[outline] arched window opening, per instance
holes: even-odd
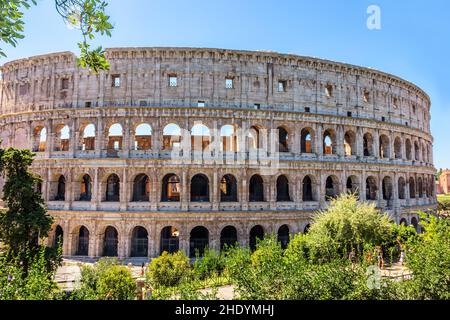
[[[277,240],[281,245],[282,249],[286,249],[289,243],[290,239],[290,235],[289,226],[285,225],[283,225],[278,229],[277,236]]]
[[[137,202],[143,202],[143,201],[147,202],[149,201],[150,189],[150,181],[149,177],[145,174],[140,174],[135,177],[133,184],[133,196],[132,201]]]
[[[366,200],[372,200],[370,201],[377,200],[377,183],[375,178],[373,177],[368,177],[366,180]]]
[[[413,177],[410,177],[409,181],[409,185],[410,197],[412,199],[416,197],[416,195],[415,182]]]
[[[252,202],[263,202],[264,200],[264,183],[262,177],[258,175],[255,175],[251,177],[249,185],[249,201]]]
[[[390,177],[385,177],[382,182],[383,191],[382,189],[383,195],[383,199],[386,200],[391,200],[392,198],[392,190],[393,190],[392,186],[392,182]]]
[[[178,229],[172,226],[166,226],[168,227],[164,227],[161,231],[160,246],[160,254],[161,254],[165,251],[169,253],[173,253],[178,251],[179,249],[179,233]]]
[[[404,178],[402,177],[401,176],[398,180],[398,191],[399,199],[404,199],[406,198],[405,193],[406,183]]]
[[[181,147],[181,128],[177,125],[172,123],[167,125],[166,125],[163,130],[163,149],[166,150],[172,150],[172,149]]]
[[[55,196],[55,201],[65,201],[65,197],[66,181],[65,177],[62,175],[61,175],[58,180],[57,191],[56,198]]]
[[[286,129],[282,127],[279,127],[277,128],[278,132],[279,151],[280,152],[289,152],[289,147],[288,143],[289,137],[288,133]]]
[[[202,226],[198,226],[194,228],[193,228],[190,233],[190,249],[189,254],[191,258],[198,256],[201,257],[203,256],[206,248],[208,247],[209,243],[209,230]]]
[[[230,125],[223,125],[220,131],[222,146],[222,151],[227,152],[237,152],[237,137],[235,134],[235,130],[234,126]]]
[[[46,128],[41,126],[39,126],[34,129],[34,140],[33,151],[36,152],[43,152],[46,150],[47,132]]]
[[[401,219],[399,224],[402,225],[407,226],[408,224],[406,219],[404,218]]]
[[[312,180],[309,176],[305,176],[302,182],[302,200],[305,201],[314,201],[313,194]]]
[[[261,137],[259,128],[255,126],[252,126],[249,131],[248,136],[248,142],[249,150],[255,150],[260,148],[261,146]]]
[[[180,180],[178,176],[174,174],[169,174],[165,176],[164,177],[162,183],[162,191],[161,200],[162,202],[166,202],[171,201],[178,202],[180,201],[180,197],[181,187]]]
[[[114,257],[118,255],[118,234],[117,230],[113,227],[112,226],[108,226],[105,231],[104,238],[103,252],[103,256],[112,257]]]
[[[221,202],[237,202],[237,183],[236,179],[233,175],[229,174],[223,176],[220,183],[220,188]]]
[[[205,175],[201,174],[196,174],[191,180],[191,202],[208,202],[209,200],[209,181],[207,177]]]
[[[359,189],[358,180],[356,176],[352,176],[348,177],[346,184],[347,193],[357,195],[355,196],[359,196]]]
[[[65,125],[61,125],[56,128],[56,134],[55,151],[69,151],[69,147],[70,131],[69,126]]]
[[[83,133],[82,150],[95,150],[95,127],[93,124],[89,124],[84,128]]]
[[[307,224],[304,229],[303,233],[306,234],[308,233],[311,226],[310,224]]]
[[[83,226],[81,226],[78,233],[78,243],[76,253],[77,256],[87,256],[89,251],[89,232],[87,228]]]
[[[363,148],[364,156],[366,157],[373,156],[373,139],[371,134],[370,133],[366,133],[363,138]]]
[[[411,220],[411,226],[412,224],[417,233],[420,233],[418,221],[414,216]]]
[[[148,255],[148,233],[146,229],[143,227],[139,226],[134,228],[132,234],[131,247],[131,251],[130,253],[131,257],[147,257]]]
[[[385,135],[381,135],[379,139],[379,152],[380,158],[389,158],[390,154],[389,153],[389,138]]]
[[[117,151],[122,149],[123,137],[123,129],[121,125],[117,123],[112,125],[109,129],[108,140],[108,150]]]
[[[250,232],[249,246],[252,252],[254,252],[255,251],[257,246],[257,242],[264,239],[264,230],[262,226],[258,225],[257,225],[253,227]]]
[[[325,196],[325,200],[329,201],[330,199],[335,198],[338,196],[338,182],[337,178],[333,176],[329,176],[326,180],[326,184],[325,189],[326,193]]]
[[[222,229],[220,237],[220,250],[223,250],[230,247],[236,246],[238,241],[237,236],[237,231],[235,227],[231,226],[227,226]]]
[[[207,149],[211,142],[210,131],[208,127],[202,124],[197,124],[192,127],[191,134],[191,142],[192,150],[195,151],[203,151]]]
[[[394,141],[394,151],[395,159],[401,159],[402,157],[402,151],[401,153],[402,146],[401,141],[399,137],[396,137]]]
[[[323,154],[328,155],[335,154],[335,144],[334,139],[335,139],[333,130],[326,130],[323,135]]]
[[[90,176],[86,174],[82,178],[80,192],[80,201],[91,201],[92,195],[92,184]]]
[[[291,201],[289,190],[289,182],[286,176],[282,175],[277,178],[276,186],[277,194],[277,202]]]
[[[417,185],[419,198],[422,198],[423,196],[423,186],[422,177],[421,179],[419,176]]]
[[[420,160],[420,148],[418,142],[416,142],[418,141],[414,142],[414,146],[415,160],[418,161]]]
[[[301,153],[312,153],[312,130],[307,128],[303,128],[301,132]]]
[[[356,137],[354,132],[350,131],[349,131],[345,133],[344,138],[344,152],[345,156],[348,156],[355,155],[356,148],[355,143]]]
[[[146,123],[145,123],[138,125],[135,130],[134,150],[150,150],[152,146],[152,129],[150,125]]]
[[[106,201],[112,202],[116,202],[119,201],[120,195],[120,181],[119,177],[115,174],[111,174],[108,178],[107,180],[106,187]]]
[[[410,139],[407,139],[405,143],[406,155],[407,160],[412,160],[412,145]]]
[[[58,226],[56,227],[53,242],[53,248],[58,248],[58,246],[63,246],[63,235],[64,235],[62,227],[60,225],[56,225]]]

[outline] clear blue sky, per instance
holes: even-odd
[[[293,53],[318,57],[370,67],[397,75],[418,85],[428,93],[432,100],[432,132],[434,136],[434,158],[436,167],[450,167],[450,1],[446,0],[333,0],[258,1],[254,0],[144,0],[110,0],[108,11],[115,26],[112,38],[99,38],[99,43],[106,47],[147,46],[184,46],[277,51],[283,53]],[[54,0],[38,0],[38,6],[30,9],[25,15],[26,29],[26,38],[21,40],[17,48],[2,46],[8,55],[7,59],[0,59],[0,64],[13,59],[56,51],[72,51],[78,54],[77,41],[81,40],[78,31],[68,29],[54,8]],[[366,27],[367,7],[373,3],[381,8],[381,30],[370,30]]]

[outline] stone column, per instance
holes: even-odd
[[[363,157],[364,153],[363,146],[363,129],[360,127],[358,127],[356,131],[356,155],[359,157]]]
[[[127,208],[129,200],[129,195],[128,191],[129,185],[128,176],[128,172],[127,168],[123,168],[122,171],[122,177],[120,180],[120,209],[118,210],[125,211],[127,210]]]
[[[184,170],[183,170],[181,178],[181,182],[182,186],[181,187],[182,191],[181,198],[181,210],[184,211],[188,211],[189,209],[190,195],[188,176],[187,172]]]
[[[219,209],[220,198],[219,185],[220,182],[219,181],[217,169],[214,169],[213,175],[212,188],[212,210],[214,211],[218,211]]]
[[[316,129],[315,139],[316,141],[315,146],[316,148],[316,152],[318,156],[322,156],[323,154],[323,125],[321,124],[317,124]]]
[[[95,211],[96,210],[97,210],[100,204],[101,200],[100,188],[100,184],[99,169],[97,168],[94,169],[94,174],[93,189],[91,203],[91,210]]]
[[[342,125],[338,125],[336,129],[336,139],[337,153],[339,156],[340,157],[344,157],[344,129]]]

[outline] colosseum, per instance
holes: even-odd
[[[162,251],[182,250],[192,257],[206,246],[217,249],[231,243],[254,247],[256,239],[274,233],[285,247],[291,234],[306,232],[315,212],[326,207],[330,199],[341,193],[350,191],[388,213],[398,223],[418,225],[417,211],[435,208],[436,204],[430,120],[430,100],[427,94],[415,85],[398,77],[368,68],[309,57],[263,51],[156,47],[152,48],[113,48],[106,51],[111,66],[109,71],[94,74],[77,66],[75,54],[69,52],[53,53],[9,62],[2,66],[0,133],[3,147],[29,148],[37,155],[31,169],[43,179],[38,187],[54,220],[54,225],[47,241],[53,245],[58,238],[62,239],[64,255],[89,257],[114,256],[121,258],[158,256]]]

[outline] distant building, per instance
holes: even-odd
[[[439,178],[437,189],[437,193],[444,194],[449,194],[450,192],[450,170],[448,169],[444,169],[441,174]]]

